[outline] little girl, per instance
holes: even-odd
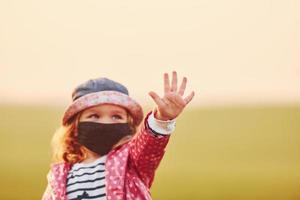
[[[150,188],[153,182],[155,171],[163,157],[170,135],[175,130],[175,120],[194,96],[194,91],[184,99],[183,97],[187,81],[187,77],[183,78],[180,88],[177,90],[177,74],[174,70],[170,84],[168,73],[164,73],[164,97],[160,97],[154,92],[149,92],[157,106],[145,116],[143,121],[143,111],[139,103],[130,97],[127,88],[122,84],[106,78],[91,79],[75,88],[72,94],[73,101],[65,111],[62,121],[62,125],[54,135],[52,140],[53,162],[47,176],[48,184],[42,198],[44,200],[84,200],[88,199],[101,200],[151,200]]]

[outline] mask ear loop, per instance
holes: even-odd
[[[74,125],[74,136],[77,137],[78,135],[78,126],[77,125],[78,121],[77,119]]]
[[[76,116],[76,119],[74,125],[74,136],[77,137],[78,135],[78,125],[80,121],[80,116],[81,118],[82,110],[79,114],[78,112],[78,116]]]

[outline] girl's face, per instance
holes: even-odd
[[[128,117],[126,109],[122,107],[116,105],[108,104],[104,104],[96,106],[84,110],[80,117],[79,121],[85,121],[103,123],[127,123],[128,121]]]

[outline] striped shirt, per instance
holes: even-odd
[[[105,167],[106,155],[101,157],[90,163],[75,163],[70,170],[67,176],[67,200],[106,200],[105,179]]]
[[[83,163],[75,163],[72,167],[68,173],[67,178],[67,189],[66,187],[67,200],[106,200],[105,179],[105,163],[107,155],[101,157],[90,163],[85,164]],[[153,112],[148,119],[148,123],[150,128],[154,134],[159,136],[168,135],[174,131],[175,127],[175,119],[166,121],[159,120],[155,118]]]

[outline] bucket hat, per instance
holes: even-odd
[[[68,124],[75,115],[81,111],[91,107],[103,104],[111,104],[120,106],[124,108],[129,112],[133,119],[135,125],[139,125],[143,118],[143,111],[141,105],[136,101],[129,96],[129,91],[125,86],[120,83],[104,77],[99,78],[91,79],[79,85],[73,90],[72,95],[72,102],[67,108],[64,112],[62,120],[62,124],[64,125]]]

